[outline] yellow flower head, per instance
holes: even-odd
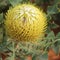
[[[25,41],[36,42],[36,41],[44,36],[46,29],[47,21],[45,20],[47,20],[46,16],[42,10],[40,10],[36,7],[30,4],[22,4],[17,6],[16,6],[13,8],[9,9],[6,15],[6,19],[4,23],[5,23],[5,27],[7,35],[13,39],[19,41]]]

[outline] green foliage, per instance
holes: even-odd
[[[17,5],[21,3],[26,3],[30,0],[9,0],[10,4],[13,6]]]

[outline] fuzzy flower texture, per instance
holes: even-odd
[[[22,5],[18,5],[12,8],[10,8],[6,14],[6,17],[4,18],[6,18],[4,23],[5,25],[6,32],[8,36],[14,40],[21,41],[35,42],[40,39],[43,38],[44,35],[46,30],[47,24],[47,20],[46,22],[47,19],[45,13],[40,9],[39,9],[35,6],[31,4],[20,4]]]

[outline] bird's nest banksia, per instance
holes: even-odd
[[[46,16],[42,10],[37,8],[37,7],[34,6],[30,4],[20,4],[22,5],[18,5],[8,10],[7,14],[6,12],[6,17],[4,18],[6,18],[4,23],[5,25],[6,32],[8,36],[15,40],[20,41],[26,41],[35,42],[43,37],[45,33],[46,29],[47,21],[45,20],[47,20]]]

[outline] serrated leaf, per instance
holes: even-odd
[[[52,6],[48,6],[47,11],[48,15],[50,15],[58,13],[58,5],[57,5],[60,1],[60,0],[54,0],[54,2]]]
[[[55,38],[54,32],[52,31],[47,35],[47,39],[54,40]]]
[[[53,45],[52,47],[56,54],[58,53],[59,49],[59,48],[60,47],[56,46]]]
[[[55,5],[53,6],[48,6],[47,11],[48,15],[56,14],[58,11],[57,6]]]
[[[60,31],[56,36],[56,38],[60,38]]]

